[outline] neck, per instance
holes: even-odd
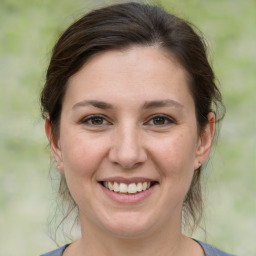
[[[110,233],[104,232],[100,229],[96,227],[91,227],[90,222],[88,223],[81,223],[83,228],[84,227],[86,228],[82,229],[82,237],[76,244],[76,255],[104,256],[108,255],[115,256],[126,256],[130,255],[137,256],[145,256],[143,255],[152,256],[163,256],[186,255],[184,253],[188,239],[182,235],[181,231],[180,224],[176,224],[172,227],[168,226],[160,231],[147,232],[147,235],[139,235],[135,237],[123,237],[114,235]]]

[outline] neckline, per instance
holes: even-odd
[[[202,242],[196,239],[190,238],[193,240],[197,243],[199,244],[203,251],[205,256],[209,256],[208,255],[205,248],[205,243]],[[71,243],[69,244],[67,244],[60,248],[63,250],[61,251],[63,256],[64,251],[68,248],[67,247],[71,245]]]

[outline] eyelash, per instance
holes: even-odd
[[[147,124],[157,126],[164,126],[172,124],[174,124],[177,122],[174,119],[168,116],[159,114],[157,114],[152,116],[151,116],[149,120],[145,123]],[[153,122],[157,119],[162,119],[164,122],[164,124],[150,124],[151,120]]]
[[[172,118],[168,116],[159,114],[157,114],[152,116],[144,123],[145,125],[156,126],[161,127],[176,123],[176,121]],[[108,121],[107,121],[105,116],[101,115],[91,115],[87,117],[83,119],[82,119],[80,123],[85,124],[92,126],[98,127],[106,125],[110,125],[112,124]],[[165,122],[162,124],[155,124],[154,121],[158,120],[157,119]],[[103,122],[99,124],[92,123],[95,121],[97,122],[96,118],[97,119],[99,119]],[[152,122],[154,123],[151,123]]]
[[[101,115],[91,115],[81,120],[82,125],[83,124],[87,124],[91,126],[101,126],[105,125],[104,123],[100,124],[93,124],[92,122],[96,120],[97,119],[101,119],[103,123],[104,122],[107,122],[108,124],[112,124],[108,121],[107,121],[105,117]]]

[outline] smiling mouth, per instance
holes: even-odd
[[[103,186],[111,191],[122,194],[134,194],[142,192],[147,190],[153,186],[157,184],[157,182],[150,182],[144,181],[146,182],[128,183],[130,184],[116,182],[104,181],[105,182],[100,182]]]

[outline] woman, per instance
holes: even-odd
[[[160,8],[136,3],[127,3],[107,7],[93,11],[76,22],[65,31],[55,46],[48,70],[45,85],[41,96],[42,112],[45,119],[45,128],[52,152],[62,176],[60,187],[61,195],[75,204],[79,213],[82,235],[80,239],[45,255],[113,255],[189,255],[196,256],[229,255],[212,246],[183,235],[182,228],[193,229],[198,225],[202,211],[202,201],[200,187],[200,177],[203,163],[207,160],[215,133],[215,124],[223,117],[217,115],[222,104],[221,95],[214,82],[214,74],[207,60],[204,42],[186,22],[166,12]]]

